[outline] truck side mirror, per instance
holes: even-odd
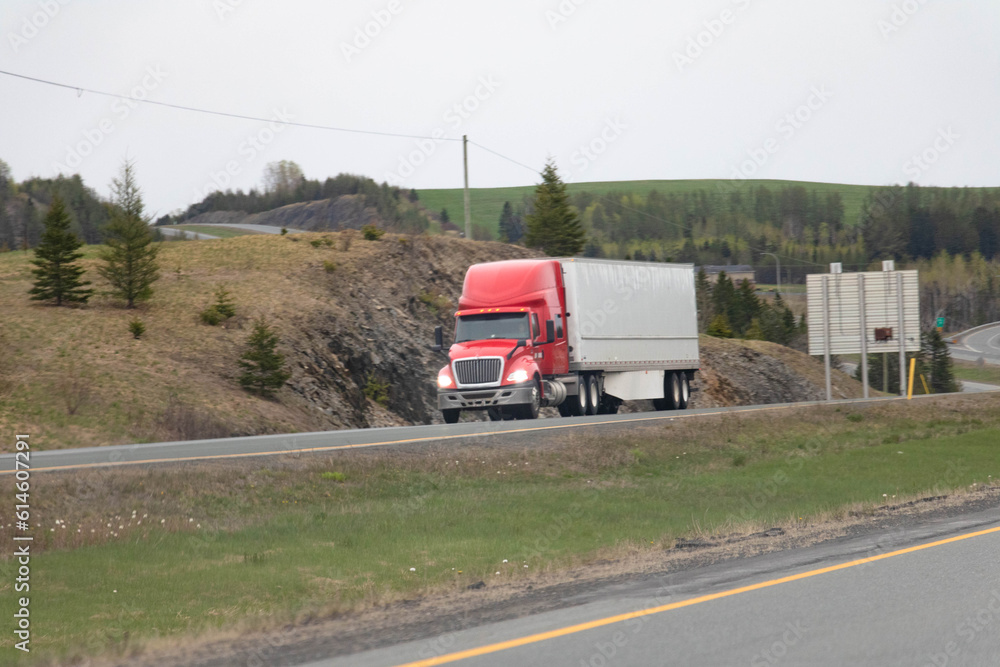
[[[546,343],[554,343],[556,339],[555,324],[554,320],[548,319],[545,324],[546,328]]]
[[[443,349],[443,329],[440,325],[434,328],[434,338],[435,342],[433,346],[431,346],[431,350],[435,352],[441,352]]]

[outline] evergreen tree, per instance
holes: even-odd
[[[244,388],[258,393],[263,396],[269,396],[275,390],[281,387],[292,375],[284,369],[284,357],[277,349],[278,337],[262,317],[254,323],[254,328],[247,342],[247,347],[238,364],[244,370],[238,380]]]
[[[134,308],[136,301],[148,299],[152,293],[151,285],[159,276],[159,268],[156,259],[159,248],[154,244],[148,218],[143,214],[144,206],[139,188],[135,180],[134,167],[132,162],[127,161],[123,164],[120,177],[113,180],[112,189],[112,210],[111,219],[106,229],[106,248],[100,255],[105,264],[98,269],[99,273],[110,283],[116,295],[126,300],[128,309]]]
[[[753,286],[748,279],[743,279],[740,283],[739,287],[736,291],[735,306],[734,310],[735,317],[732,323],[734,329],[740,333],[745,333],[754,319],[758,317],[761,309],[761,304]]]
[[[736,307],[737,297],[735,288],[731,280],[725,271],[720,271],[712,291],[712,296],[714,311],[716,315],[725,315],[728,322],[731,327],[736,313]]]
[[[712,293],[713,289],[711,283],[708,279],[704,268],[700,268],[696,276],[695,286],[696,290],[696,299],[698,318],[698,329],[700,333],[706,333],[709,324],[713,318],[714,312]]]
[[[707,335],[720,338],[733,338],[733,332],[728,319],[724,313],[720,313],[713,318],[707,329]]]
[[[84,269],[75,263],[84,254],[77,251],[83,244],[70,229],[71,220],[60,197],[56,196],[44,222],[44,230],[39,244],[35,249],[35,259],[30,262],[39,268],[31,270],[36,278],[33,288],[29,291],[32,300],[48,301],[54,299],[57,306],[67,303],[85,303],[94,291],[85,287],[91,283],[80,279]]]
[[[524,243],[529,247],[540,248],[550,256],[576,256],[582,251],[585,244],[585,233],[578,215],[571,207],[565,185],[558,176],[554,161],[548,160],[542,174],[543,182],[536,187],[534,201],[534,212],[527,216],[527,231]]]
[[[930,382],[931,390],[935,393],[948,393],[960,391],[960,386],[954,376],[951,357],[946,344],[936,328],[924,333],[922,340],[922,352],[929,366]]]
[[[501,214],[499,221],[499,236],[501,241],[513,244],[519,242],[524,236],[524,223],[522,218],[514,212],[513,208],[509,202],[505,202]]]
[[[440,213],[440,219],[442,223],[450,223],[450,217],[448,213],[446,208],[443,208]]]

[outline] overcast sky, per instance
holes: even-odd
[[[566,182],[642,179],[733,178],[738,176],[869,184],[1000,186],[1000,3],[994,1],[752,0],[651,1],[557,0],[458,1],[368,0],[347,3],[263,0],[4,0],[0,6],[0,69],[78,87],[240,115],[376,132],[442,137],[434,140],[348,133],[215,116],[125,101],[0,75],[0,155],[18,179],[77,173],[104,197],[124,157],[133,158],[150,213],[161,215],[187,206],[220,185],[245,189],[259,185],[267,162],[293,159],[311,179],[351,172],[417,189],[462,186],[461,142],[461,135],[510,159],[470,146],[470,183],[474,187],[534,184],[547,156],[553,156]]]

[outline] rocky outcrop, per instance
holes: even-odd
[[[239,211],[214,211],[201,214],[184,221],[184,224],[199,224],[210,225],[239,223],[264,225],[309,231],[332,231],[344,229],[358,229],[367,224],[380,222],[376,208],[366,205],[363,195],[345,195],[334,199],[329,199],[292,204],[260,213],[252,214]]]

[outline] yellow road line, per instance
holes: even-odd
[[[508,649],[544,641],[636,618],[644,617],[723,598],[837,571],[885,559],[1000,531],[999,526],[996,527],[861,559],[716,593],[642,610],[617,615],[549,631],[432,658],[404,664],[397,667],[430,667],[502,651]]]
[[[432,436],[375,442],[259,452],[252,452],[124,461],[108,461],[104,462],[43,467],[32,467],[31,472],[55,471],[104,467],[213,460],[283,455],[310,454],[360,448],[468,438],[484,436],[496,436],[512,434],[603,425],[632,423],[670,419],[696,418],[704,416],[726,414],[739,414],[816,406],[823,403],[808,403],[765,406],[723,412],[701,413],[680,413],[665,415],[661,415],[625,420],[606,420],[597,422],[567,423],[506,430],[490,431],[481,433]],[[14,474],[15,470],[2,470],[0,476]],[[876,399],[880,400],[899,400],[897,399]],[[73,450],[62,450],[68,452]]]

